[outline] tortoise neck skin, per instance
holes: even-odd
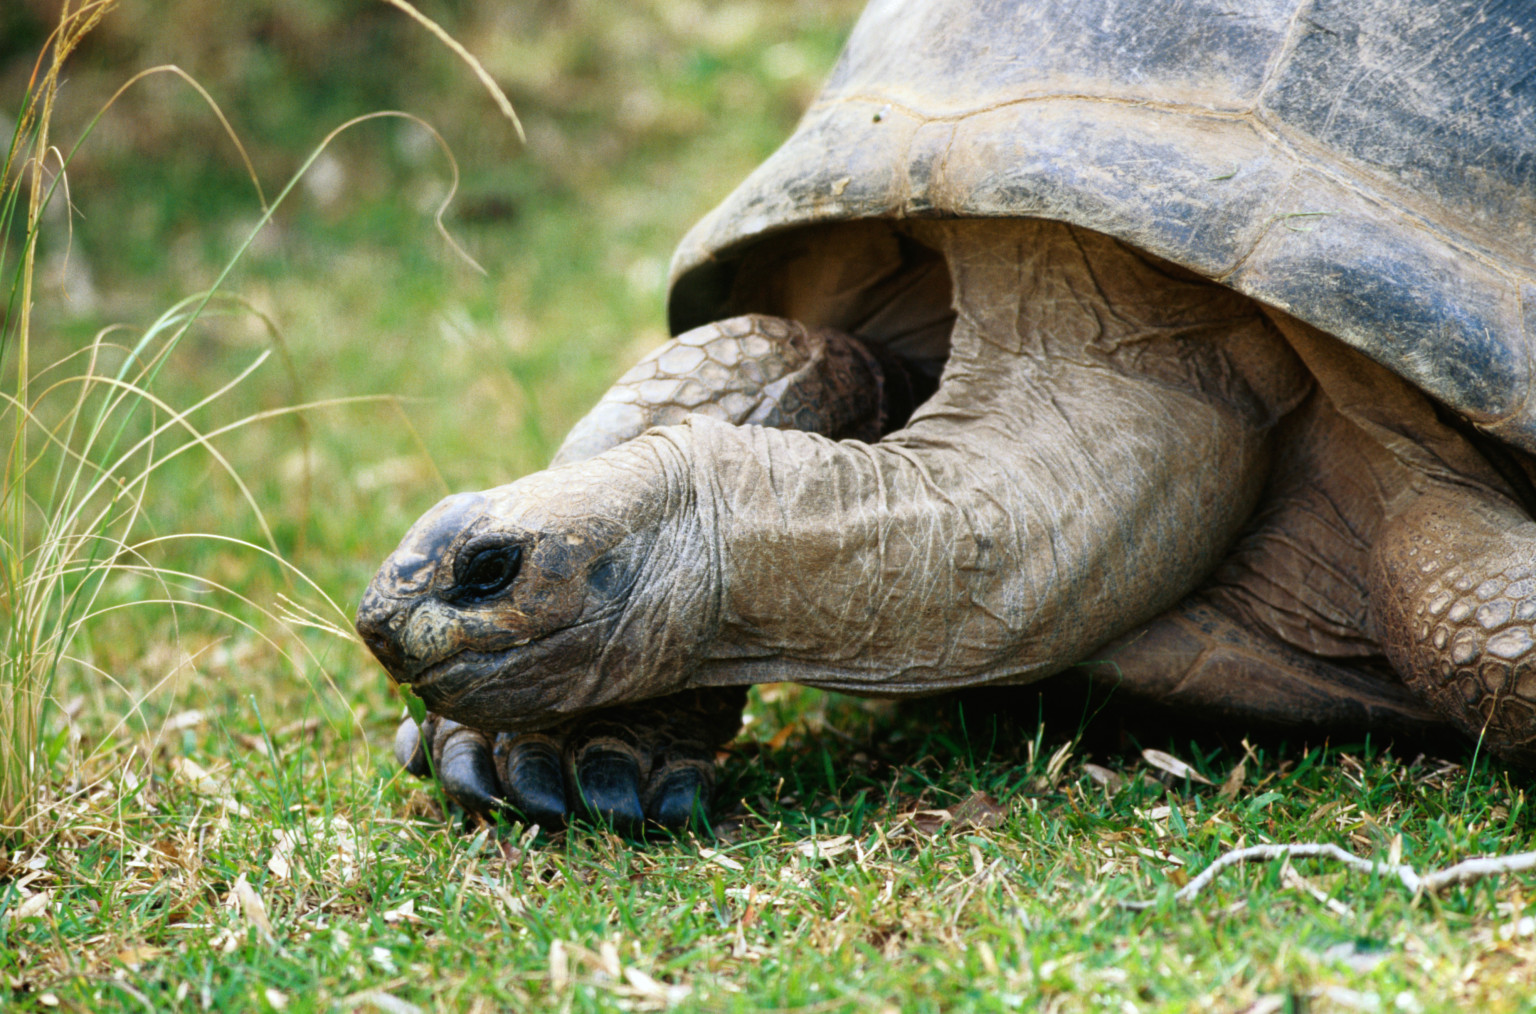
[[[1095,234],[1046,221],[913,224],[923,242],[943,251],[953,277],[958,315],[941,389],[902,430],[873,445],[692,420],[695,498],[717,536],[723,592],[719,636],[698,648],[697,684],[787,680],[852,692],[900,694],[1043,677],[1082,659],[1103,642],[1168,608],[1209,574],[1252,510],[1268,465],[1270,428],[1309,391],[1308,374],[1251,302]]]
[[[1252,303],[1097,236],[1049,222],[933,224],[924,240],[944,250],[954,278],[958,318],[942,387],[901,431],[873,444],[690,417],[577,464],[552,469],[485,493],[449,498],[420,521],[380,572],[359,611],[359,630],[396,679],[412,683],[433,711],[485,730],[544,727],[580,711],[697,686],[788,680],[855,692],[901,694],[1044,676],[1081,659],[1093,648],[1172,605],[1210,572],[1252,510],[1266,469],[1269,427],[1308,390],[1307,374]],[[499,540],[521,546],[521,569],[503,595],[466,601],[459,590],[471,550]]]

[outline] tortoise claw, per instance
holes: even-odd
[[[470,813],[488,817],[500,813],[553,831],[578,814],[630,838],[642,838],[648,827],[674,831],[690,825],[704,826],[714,781],[715,748],[731,739],[739,727],[745,692],[740,688],[710,688],[608,709],[548,732],[488,734],[430,713],[420,727],[407,716],[397,729],[393,751],[398,762],[414,775],[437,777],[450,801]]]
[[[667,830],[677,830],[686,827],[697,815],[701,823],[707,822],[707,808],[713,786],[713,775],[696,764],[688,763],[674,766],[671,770],[664,770],[654,776],[652,788],[646,804],[646,813],[649,820]]]
[[[626,837],[638,837],[643,829],[645,817],[640,798],[641,764],[633,751],[620,744],[597,743],[580,750],[573,766],[577,791],[588,814],[594,820],[608,825],[617,833]]]
[[[490,742],[484,733],[445,720],[433,742],[437,777],[445,793],[468,812],[488,817],[505,809],[506,804],[501,795]]]
[[[402,720],[395,735],[393,746],[393,753],[398,763],[409,773],[417,777],[429,777],[430,767],[426,750],[423,747],[424,736],[414,719],[407,715]]]
[[[559,743],[546,734],[504,734],[497,735],[495,747],[496,769],[510,804],[531,822],[550,831],[564,825],[567,815],[565,784]]]

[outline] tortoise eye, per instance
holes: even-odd
[[[472,600],[488,598],[504,591],[517,576],[521,561],[521,546],[513,544],[481,549],[473,553],[461,567],[455,590],[455,597]]]

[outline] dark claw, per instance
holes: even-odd
[[[746,690],[733,687],[690,691],[602,711],[540,733],[492,734],[478,731],[431,713],[421,725],[404,718],[395,736],[395,757],[411,773],[437,777],[450,800],[471,813],[489,817],[499,812],[553,832],[579,816],[603,825],[627,837],[639,839],[649,827],[675,830],[690,826],[707,827],[709,803],[714,785],[716,750],[737,732]]]
[[[458,725],[442,733],[437,753],[437,775],[444,792],[467,811],[486,816],[504,808],[505,803],[499,796],[497,779],[491,744],[483,733]]]
[[[502,734],[497,737],[495,751],[496,767],[510,803],[531,822],[547,830],[554,830],[564,825],[567,811],[564,780],[559,747],[553,739],[539,734]]]
[[[701,822],[706,820],[712,781],[700,767],[690,764],[662,772],[651,791],[647,806],[647,814],[652,821],[667,829],[680,829],[688,825],[697,814]]]
[[[588,814],[594,819],[607,824],[617,833],[626,837],[638,837],[643,829],[644,815],[639,794],[640,768],[638,760],[631,752],[606,745],[590,745],[580,752],[575,764],[576,785]]]
[[[430,773],[430,768],[420,729],[414,719],[406,715],[402,720],[395,735],[393,749],[396,760],[406,771],[417,777],[427,777]]]

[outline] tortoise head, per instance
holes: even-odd
[[[586,709],[680,690],[686,653],[676,648],[698,637],[707,609],[691,614],[677,602],[697,600],[693,594],[673,595],[680,564],[696,582],[709,580],[694,563],[708,559],[688,548],[695,543],[687,500],[663,441],[645,440],[587,461],[542,472],[488,491],[447,496],[417,521],[375,576],[359,605],[356,626],[364,641],[395,681],[410,686],[432,711],[485,730],[538,729]]]

